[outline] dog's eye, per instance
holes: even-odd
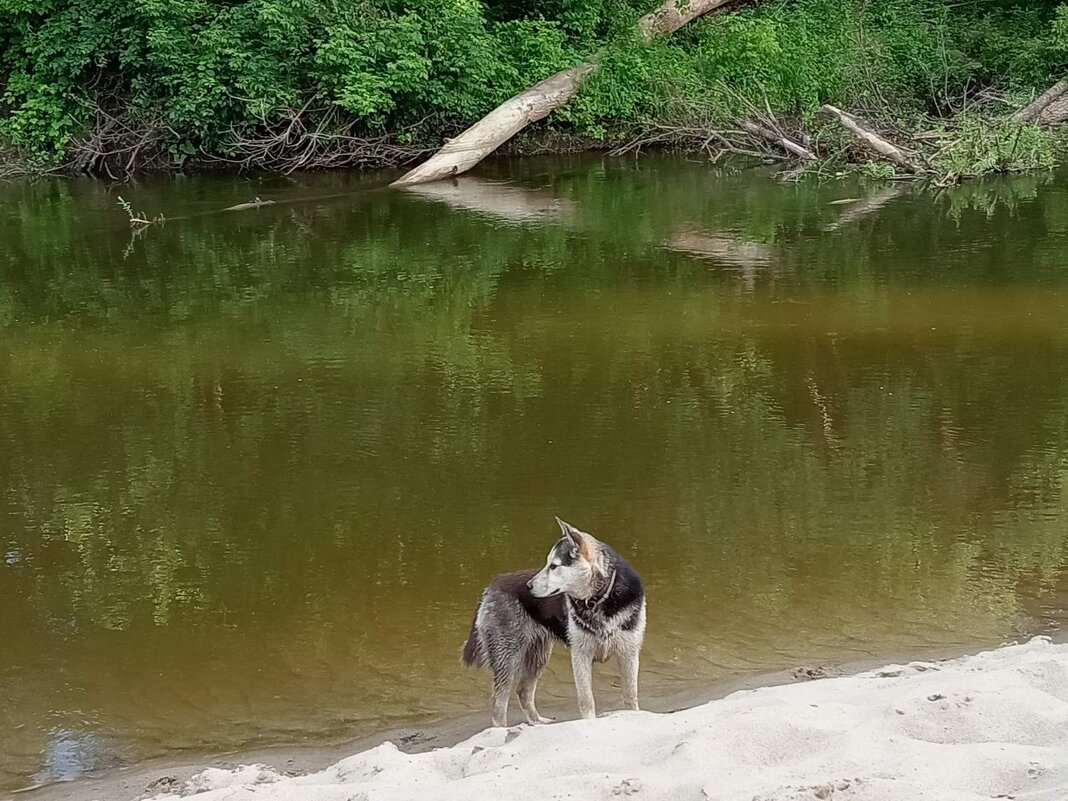
[[[551,571],[556,569],[557,567],[557,565],[553,564],[549,566],[549,570]]]

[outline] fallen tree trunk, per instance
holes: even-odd
[[[1050,103],[1037,118],[1036,123],[1041,126],[1051,126],[1060,125],[1068,121],[1068,96],[1063,96],[1060,98]]]
[[[566,103],[577,93],[582,79],[596,68],[597,62],[592,60],[570,69],[562,71],[538,83],[510,99],[455,138],[450,140],[428,160],[411,170],[390,185],[396,187],[410,186],[439,180],[466,172],[532,122],[539,120]]]
[[[1061,80],[1055,84],[1026,106],[1015,113],[1012,117],[1012,121],[1020,123],[1029,123],[1038,122],[1043,113],[1052,103],[1068,93],[1068,80]]]
[[[813,152],[784,134],[749,120],[739,120],[739,124],[746,132],[764,139],[777,145],[788,153],[806,161],[814,161],[818,158]]]
[[[583,80],[598,68],[601,54],[597,53],[586,61],[570,69],[559,72],[512,97],[445,145],[427,161],[413,169],[391,184],[397,188],[439,180],[466,172],[528,125],[543,118],[569,101],[578,91]],[[638,20],[638,31],[643,40],[669,35],[690,21],[727,4],[730,0],[666,0],[659,8]]]
[[[924,170],[912,161],[903,151],[880,136],[862,125],[852,116],[830,104],[825,104],[819,109],[827,114],[836,118],[840,124],[852,133],[869,149],[880,155],[909,172],[914,173],[920,173]]]

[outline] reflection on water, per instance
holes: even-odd
[[[403,191],[420,198],[439,201],[457,209],[472,211],[491,217],[514,223],[551,222],[561,224],[573,223],[576,216],[576,209],[572,202],[549,191],[522,187],[500,181],[487,181],[469,175],[454,179],[409,187]]]
[[[0,199],[0,639],[0,789],[180,750],[207,752],[275,742],[314,741],[484,708],[485,677],[460,671],[456,658],[481,588],[492,573],[542,561],[559,514],[598,534],[633,559],[651,595],[642,694],[651,700],[694,682],[797,665],[985,644],[1059,623],[1068,604],[1068,263],[1068,183],[1054,176],[973,185],[939,195],[851,186],[780,186],[762,174],[719,172],[681,160],[591,161],[509,164],[431,192],[387,192],[345,175],[255,181],[215,175],[124,187],[137,208],[172,219],[133,240],[111,189],[90,181],[14,185]],[[574,708],[566,658],[556,657],[545,685],[546,705]],[[276,204],[219,214],[256,196]]]
[[[42,754],[42,768],[34,777],[35,782],[44,783],[51,781],[66,781],[82,777],[118,764],[114,749],[98,735],[61,728],[56,728],[48,732],[49,739]]]

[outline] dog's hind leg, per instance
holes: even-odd
[[[491,725],[497,727],[507,727],[507,716],[509,699],[516,677],[515,673],[506,670],[498,673],[495,669],[493,680],[493,686],[491,696]]]
[[[528,646],[521,665],[518,679],[517,694],[520,705],[526,717],[527,722],[532,724],[552,722],[550,718],[545,718],[538,713],[535,704],[535,696],[538,680],[551,654],[552,648],[552,640],[547,637],[538,637]]]
[[[491,696],[491,717],[493,726],[507,726],[507,715],[509,700],[519,674],[525,644],[522,631],[506,628],[502,629],[491,629],[486,632],[485,649],[488,661],[493,674],[493,680]]]

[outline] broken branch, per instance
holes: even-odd
[[[825,113],[833,117],[844,127],[856,136],[865,147],[890,161],[910,173],[923,173],[923,168],[914,163],[902,150],[861,124],[857,119],[834,106],[829,104],[824,104],[819,109]]]
[[[1038,122],[1043,113],[1050,105],[1068,92],[1068,80],[1060,80],[1026,106],[1015,113],[1012,117],[1013,122],[1026,123]]]

